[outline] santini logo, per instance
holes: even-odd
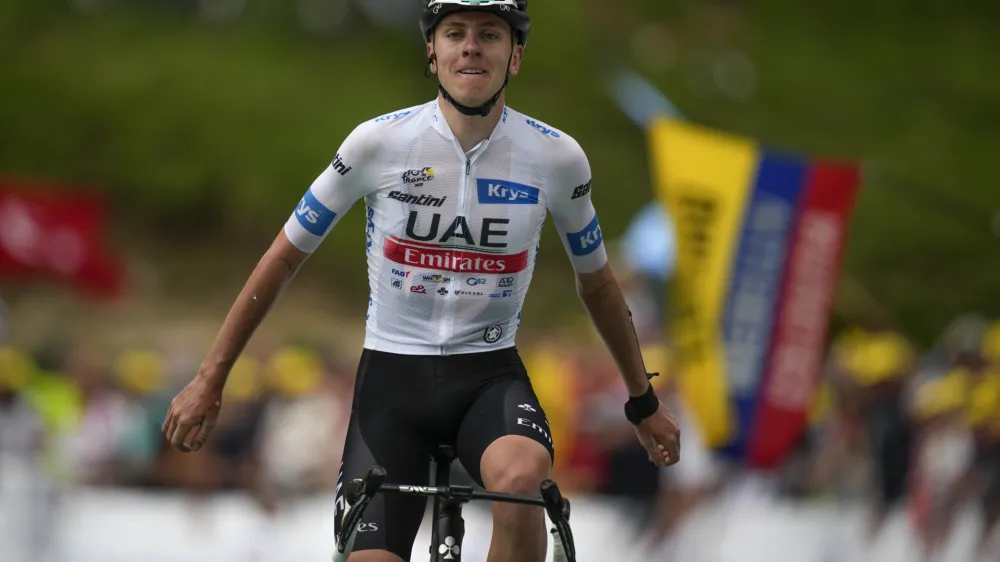
[[[334,170],[338,172],[340,175],[345,176],[353,168],[346,165],[343,160],[341,156],[337,153],[331,164]]]
[[[319,202],[309,189],[300,202],[295,212],[296,218],[302,227],[313,235],[319,236],[323,236],[333,223],[337,215]]]
[[[576,199],[585,196],[590,193],[591,187],[591,181],[588,182],[575,188],[574,189],[571,199]]]
[[[539,200],[539,189],[531,186],[520,184],[514,182],[494,179],[477,179],[477,186],[478,200],[480,204],[537,204]]]
[[[448,196],[446,196],[439,198],[429,196],[425,194],[418,195],[410,194],[398,191],[390,191],[386,197],[409,204],[419,206],[426,206],[441,207]]]

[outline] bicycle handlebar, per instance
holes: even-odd
[[[549,478],[541,484],[541,498],[484,491],[477,491],[468,486],[438,486],[430,487],[389,484],[385,483],[386,473],[385,469],[377,465],[369,469],[363,478],[348,483],[345,490],[345,499],[348,505],[342,527],[337,537],[338,552],[344,555],[353,539],[355,530],[369,503],[378,492],[391,492],[416,495],[434,496],[462,501],[483,500],[534,505],[544,507],[553,525],[552,532],[559,534],[559,542],[556,546],[556,561],[575,562],[575,548],[571,530],[569,526],[570,502],[562,496],[555,482]]]
[[[362,479],[350,482],[345,493],[345,498],[348,503],[352,505],[356,504],[362,497],[373,498],[384,483],[386,476],[386,470],[382,467],[377,465],[370,468]]]

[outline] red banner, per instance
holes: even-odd
[[[123,281],[122,268],[106,246],[103,234],[106,220],[105,204],[99,196],[91,194],[62,193],[48,190],[39,185],[0,179],[0,279],[65,282],[89,294],[104,296],[116,296],[121,293]]]
[[[820,162],[812,166],[808,173],[806,189],[785,268],[774,331],[772,352],[767,366],[758,413],[751,435],[747,459],[750,465],[762,468],[773,468],[786,457],[806,429],[810,409],[819,385],[829,318],[836,290],[849,221],[859,185],[860,173],[856,166]]]

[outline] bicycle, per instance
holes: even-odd
[[[435,476],[433,486],[404,485],[385,483],[386,470],[378,465],[371,467],[362,479],[356,479],[346,486],[345,497],[347,505],[332,562],[345,562],[351,553],[358,526],[369,503],[379,493],[395,493],[433,497],[433,522],[431,530],[430,562],[461,562],[463,540],[465,532],[461,509],[466,502],[480,500],[524,504],[544,507],[553,525],[549,532],[559,539],[554,544],[554,562],[576,562],[576,556],[572,533],[569,526],[570,502],[562,496],[555,482],[549,478],[540,485],[540,497],[475,490],[472,486],[450,484],[451,466],[456,457],[452,446],[440,446],[432,459]]]

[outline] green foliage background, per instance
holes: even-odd
[[[586,2],[532,2],[534,31],[522,74],[513,79],[508,104],[575,136],[590,156],[605,238],[615,238],[651,193],[644,136],[607,97],[601,62],[615,53],[659,86],[691,120],[756,137],[771,146],[865,162],[866,182],[853,225],[846,275],[887,307],[908,332],[927,342],[956,314],[972,309],[999,315],[1000,243],[990,232],[991,217],[1000,207],[996,154],[1000,154],[1000,73],[998,69],[1000,5],[986,2],[822,1],[761,0],[745,7],[736,44],[756,65],[757,94],[742,102],[697,87],[698,63],[720,51],[704,18],[704,2],[638,0],[632,3],[635,21],[660,21],[673,30],[672,63],[665,67],[629,48],[626,36],[607,44]],[[114,197],[119,244],[141,248],[147,259],[176,267],[172,278],[180,292],[237,287],[312,180],[329,161],[343,137],[360,121],[432,98],[436,83],[422,78],[423,53],[416,28],[390,32],[360,23],[336,40],[307,34],[295,25],[291,2],[258,0],[239,22],[212,26],[138,7],[121,6],[92,15],[77,15],[55,0],[8,0],[0,4],[0,92],[0,170],[7,175],[98,185]],[[363,213],[354,209],[309,265],[310,276],[336,279],[337,291],[352,311],[364,309]],[[579,312],[562,249],[547,226],[540,269],[526,308],[526,323],[543,329]],[[217,283],[182,282],[203,267]]]

